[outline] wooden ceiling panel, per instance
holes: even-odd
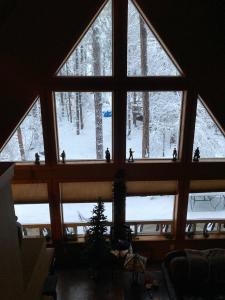
[[[154,0],[150,1],[140,0],[135,0],[140,10],[143,11],[146,17],[151,23],[154,28],[186,75],[191,79],[194,86],[197,87],[199,93],[213,113],[222,127],[225,129],[225,87],[224,83],[225,77],[225,27],[221,25],[224,24],[225,10],[221,8],[221,2],[225,1],[186,0],[182,1],[178,0]]]
[[[0,99],[2,108],[0,111],[0,150],[4,144],[17,126],[31,105],[40,90],[40,83],[53,75],[75,43],[80,37],[102,6],[105,0],[75,0],[67,0],[64,5],[61,1],[54,0],[34,2],[36,1],[23,0],[17,3],[16,11],[8,16],[0,31],[0,36],[1,40],[0,47],[0,78],[1,88]]]
[[[16,13],[8,22],[1,35],[1,39],[0,54],[9,52],[12,56],[16,56],[19,61],[33,68],[34,72],[40,76],[51,76],[59,66],[62,61],[85,30],[101,8],[105,0],[75,0],[68,0],[64,3],[61,1],[52,0],[44,1],[34,1],[24,0],[17,9]]]

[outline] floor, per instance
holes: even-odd
[[[169,300],[167,293],[162,277],[161,271],[148,271],[144,274],[140,273],[136,282],[134,279],[132,273],[124,271],[114,271],[114,273],[108,270],[101,273],[100,278],[97,280],[92,279],[91,273],[83,269],[65,269],[57,270],[58,278],[57,290],[58,300],[145,300],[149,299],[156,300]],[[152,290],[147,290],[144,286],[144,281],[153,279],[157,280],[159,287]]]

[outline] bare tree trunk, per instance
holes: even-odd
[[[83,69],[84,55],[84,48],[81,44],[80,51],[80,61],[82,68],[82,75],[84,75]]]
[[[96,134],[96,153],[97,159],[103,159],[103,139],[102,120],[102,100],[101,93],[97,92],[94,94],[95,108],[95,116]]]
[[[32,108],[30,112],[32,113],[34,119],[36,119],[38,116],[38,108],[37,103],[35,103]]]
[[[83,51],[83,59],[85,63],[84,64],[85,68],[83,72],[84,76],[87,76],[87,53],[85,48]]]
[[[106,59],[105,56],[105,52],[103,52],[103,75],[104,77],[106,72],[105,71],[105,63]]]
[[[103,138],[102,117],[102,100],[101,93],[99,92],[95,92],[94,96],[95,112],[95,116],[96,136],[96,153],[97,159],[103,159]],[[93,50],[94,66],[94,76],[100,76],[101,66],[100,50],[99,33],[100,35],[99,30],[97,26],[93,28],[93,33],[92,37],[93,37],[92,44]]]
[[[67,103],[66,104],[66,109],[67,121],[69,121],[69,109]]]
[[[79,106],[80,110],[79,108],[80,114],[80,124],[81,126],[80,125],[81,130],[84,128],[83,117],[82,100],[82,95],[83,94],[79,93]]]
[[[71,94],[72,93],[68,92],[68,118],[69,122],[73,123],[72,122],[72,107],[71,98]],[[66,63],[66,72],[68,76],[69,74],[69,69],[67,61]]]
[[[72,121],[72,107],[71,96],[71,92],[68,92],[68,98],[69,112],[69,120],[72,124],[73,119]]]
[[[81,94],[77,92],[76,95],[76,132],[78,136],[80,133],[80,121],[79,106],[79,94]]]
[[[39,107],[36,102],[31,110],[32,115],[33,119],[32,127],[33,133],[33,137],[31,143],[29,147],[29,150],[33,148],[35,148],[39,146],[39,125],[40,115],[41,113]]]
[[[82,75],[86,75],[86,62],[84,62],[85,56],[86,51],[85,51],[83,46],[81,46],[80,51],[80,64],[82,67]],[[79,93],[79,102],[78,100],[79,105],[80,121],[80,129],[82,130],[84,128],[83,117],[82,100],[82,93]],[[85,71],[84,69],[85,66]]]
[[[78,53],[79,55],[78,50],[77,48],[75,51],[75,61],[74,68],[74,72],[76,75],[79,70],[79,57]]]
[[[60,96],[61,108],[61,114],[63,118],[65,115],[64,100],[64,96],[63,92],[60,92]]]
[[[137,126],[136,121],[137,123],[137,109],[138,111],[137,102],[137,96],[136,92],[133,92],[133,105],[132,109],[133,119],[133,123],[135,127]]]
[[[163,150],[162,148],[163,152],[162,150],[162,156],[165,157],[165,141],[166,135],[165,128],[163,128]]]
[[[76,134],[79,135],[80,133],[80,121],[79,116],[80,118],[79,109],[79,92],[76,92],[75,98],[75,102],[76,118]],[[76,74],[81,72],[78,72],[79,70],[79,56],[78,49],[76,49],[75,52],[75,56],[74,73]]]
[[[23,161],[25,161],[25,153],[23,141],[22,135],[22,131],[20,126],[18,126],[17,131],[17,135],[19,147],[21,159]]]
[[[128,109],[127,113],[128,125],[128,131],[127,135],[129,136],[131,133],[131,95],[129,95],[128,98]]]
[[[142,148],[142,158],[147,157],[149,157],[149,94],[148,92],[144,92],[142,93],[143,109],[143,127]],[[147,76],[148,67],[147,64],[147,33],[144,22],[141,16],[140,17],[140,33],[141,53],[141,73],[143,76]]]
[[[64,93],[62,92],[60,92],[60,96],[61,108],[61,116],[64,117],[65,115],[64,100]],[[60,68],[59,74],[60,76],[63,75],[61,70]]]

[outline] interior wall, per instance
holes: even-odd
[[[3,176],[1,176],[0,180],[0,240],[1,247],[0,248],[0,289],[1,299],[8,300],[17,299],[19,300],[22,294],[23,288],[22,268],[21,261],[19,244],[17,230],[15,220],[15,216],[11,192],[10,182],[4,183],[4,186],[1,181]]]

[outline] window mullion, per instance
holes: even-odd
[[[119,164],[119,168],[123,164],[125,159],[126,145],[126,90],[121,87],[120,83],[125,81],[127,77],[127,23],[128,11],[127,13],[128,1],[126,0],[114,0],[113,3],[113,77],[116,83],[119,83],[114,86],[114,105],[113,103],[114,111],[114,129],[113,133],[114,161]]]

